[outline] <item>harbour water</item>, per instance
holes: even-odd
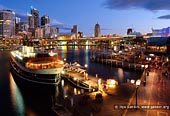
[[[51,108],[52,106],[52,97],[56,95],[45,95],[36,91],[35,91],[30,88],[24,89],[16,84],[13,78],[13,76],[10,72],[9,68],[9,63],[8,58],[9,54],[8,50],[7,52],[1,51],[0,54],[0,115],[11,116],[56,116],[56,115]],[[66,58],[66,62],[70,63],[77,62],[83,66],[86,64],[88,65],[87,70],[88,74],[91,75],[96,76],[97,73],[98,78],[101,78],[105,80],[109,78],[114,78],[120,83],[118,84],[125,83],[127,79],[137,79],[141,77],[142,73],[128,70],[124,70],[121,68],[117,68],[101,64],[95,63],[90,61],[90,55],[93,53],[91,52],[97,48],[90,47],[92,48],[90,48],[86,46],[82,47],[72,46],[66,47],[68,46],[62,46],[57,49],[62,59]],[[72,87],[69,83],[70,82],[65,82],[65,89],[68,91],[69,95],[73,95],[79,93],[81,92],[74,93],[76,88],[76,91],[81,91],[77,88]],[[58,94],[57,92],[55,93],[54,91],[54,94]]]

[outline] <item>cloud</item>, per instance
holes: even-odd
[[[67,25],[63,25],[65,24],[61,25],[52,25],[52,27],[54,27],[64,30],[69,30],[69,31],[73,28],[71,26]]]
[[[166,14],[168,15],[165,15],[157,17],[159,19],[170,19],[170,14]]]
[[[113,29],[107,28],[101,28],[101,30],[111,30]]]
[[[63,25],[63,23],[55,19],[53,19],[49,22],[51,22],[51,25]]]
[[[104,4],[103,4],[105,8],[119,10],[134,9],[139,8],[153,11],[160,10],[170,10],[170,0],[106,0]]]
[[[55,19],[53,19],[50,21],[52,26],[60,29],[67,30],[71,30],[72,28],[72,27],[61,22]]]

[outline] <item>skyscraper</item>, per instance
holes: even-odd
[[[78,30],[78,29],[77,25],[73,25],[73,27],[71,31],[72,33],[77,34]]]
[[[19,28],[20,18],[19,17],[15,17],[15,35],[19,32]]]
[[[50,25],[50,21],[49,16],[45,15],[41,17],[41,26]]]
[[[20,22],[19,25],[19,31],[24,32],[22,31],[28,32],[28,29],[29,27],[27,22]]]
[[[100,25],[98,23],[95,25],[94,32],[94,36],[96,37],[100,37]]]
[[[31,15],[33,16],[34,22],[34,28],[37,29],[35,28],[39,27],[39,11],[37,9],[33,8],[31,8]]]
[[[15,34],[15,12],[14,12],[10,10],[0,10],[0,38],[5,37],[9,37]]]
[[[28,22],[29,28],[33,29],[34,27],[34,19],[33,15],[29,14],[31,15],[28,15]]]
[[[35,32],[34,23],[34,18],[32,14],[29,14],[28,17],[28,27],[29,25],[28,31],[31,32],[32,36],[35,36]]]

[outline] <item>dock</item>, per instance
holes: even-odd
[[[122,68],[133,70],[143,70],[144,68],[143,69],[142,64],[138,63],[132,63],[127,61],[119,60],[111,59],[101,58],[97,58],[91,57],[90,59],[92,62],[101,63],[103,64],[112,66]]]
[[[64,71],[61,76],[62,78],[67,80],[77,87],[81,89],[89,90],[89,92],[97,91],[98,89],[98,79],[96,77],[89,75],[88,74],[86,70],[86,69],[78,64],[74,63],[75,64],[66,64],[65,69],[64,67]]]

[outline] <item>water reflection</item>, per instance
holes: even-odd
[[[123,81],[124,73],[122,68],[118,68],[118,81],[119,83],[123,83]]]
[[[77,90],[78,89],[74,88],[74,95],[77,95]]]
[[[66,58],[67,46],[63,46],[61,47],[62,51],[60,52],[62,52],[61,57],[62,59]]]
[[[86,46],[85,53],[85,64],[89,65],[89,54],[88,56],[89,50],[89,46]],[[87,66],[87,68],[88,68],[88,67]]]
[[[11,98],[13,107],[14,107],[17,114],[17,116],[25,116],[25,106],[23,98],[21,93],[18,87],[15,83],[13,79],[12,75],[10,72],[9,79],[10,79],[9,82],[10,80]]]
[[[87,70],[89,74],[95,77],[96,73],[100,79],[101,78],[105,80],[109,78],[113,78],[117,80],[121,83],[127,82],[125,81],[128,79],[139,79],[141,77],[142,73],[140,72],[133,72],[129,70],[125,70],[120,68],[117,68],[113,67],[98,63],[92,62],[90,60],[90,55],[92,55],[97,54],[94,52],[98,50],[99,49],[93,46],[82,46],[80,47],[68,47],[67,51],[63,52],[63,51],[64,50],[59,48],[60,54],[61,56],[65,56],[67,60],[68,63],[72,62],[77,62],[81,65],[84,66],[86,64],[88,65]]]

